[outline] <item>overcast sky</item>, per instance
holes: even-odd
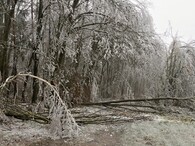
[[[186,41],[195,40],[195,0],[149,0],[152,4],[151,9],[150,7],[150,12],[152,15],[154,23],[157,33],[162,34],[168,30],[170,30],[169,23],[169,21],[172,27],[173,33],[174,36],[177,32],[179,37],[180,35],[184,41],[185,40]]]

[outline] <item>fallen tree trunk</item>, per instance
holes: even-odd
[[[83,103],[80,105],[87,106],[91,106],[95,105],[113,108],[113,110],[118,110],[116,109],[121,108],[127,110],[133,110],[134,108],[138,111],[140,112],[159,113],[163,112],[164,110],[166,111],[164,107],[157,106],[153,104],[150,103],[154,101],[173,100],[180,101],[184,100],[188,100],[193,101],[193,99],[192,97],[188,98],[174,98],[168,97],[166,98],[161,98],[141,99],[131,99],[125,100],[109,101],[93,103]],[[26,120],[31,120],[36,122],[45,124],[50,123],[51,120],[41,114],[38,114],[34,112],[28,111],[27,109],[20,107],[22,106],[16,105],[4,104],[3,112],[4,112],[6,116],[12,116],[19,119]],[[110,116],[106,115],[97,115],[94,113],[89,114],[91,115],[84,115],[86,114],[85,112],[81,112],[79,116],[77,115],[76,117],[73,113],[73,116],[75,119],[77,123],[84,124],[86,124],[95,123],[93,122],[95,119],[96,123],[116,122],[130,120],[128,119],[123,119],[111,118]]]
[[[50,123],[50,119],[49,119],[46,117],[36,113],[26,110],[25,110],[22,108],[16,105],[7,105],[4,109],[4,114],[7,116],[12,116],[19,119],[24,120],[31,120],[39,123],[46,124]]]
[[[114,104],[113,105],[117,103],[121,103],[132,102],[140,102],[144,101],[142,102],[153,101],[168,100],[190,100],[194,98],[195,97],[183,98],[167,97],[166,98],[162,97],[163,98],[152,98],[146,99],[148,98],[134,99],[121,100],[107,101],[103,102],[89,103],[82,103],[80,104],[86,106],[97,105],[101,105],[105,106],[110,105]]]

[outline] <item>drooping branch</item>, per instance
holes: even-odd
[[[71,136],[77,134],[78,126],[74,118],[68,108],[65,102],[66,101],[63,101],[56,87],[44,79],[37,76],[32,75],[30,74],[20,73],[16,75],[8,77],[4,83],[0,86],[0,91],[1,91],[6,88],[7,84],[16,80],[17,78],[22,77],[27,77],[27,76],[38,80],[44,82],[47,86],[51,87],[50,88],[52,92],[53,90],[54,96],[50,97],[48,97],[51,101],[52,107],[48,107],[50,108],[49,115],[51,118],[51,122],[59,121],[58,122],[58,124],[54,126],[52,126],[52,129],[56,130],[58,132],[54,133],[58,136],[64,137],[65,136]],[[43,117],[40,116],[24,110],[25,111],[14,113],[15,115],[24,118],[30,119],[37,118],[37,120],[40,120],[49,122],[49,120],[47,120]],[[13,114],[14,110],[10,110],[12,109],[8,110],[8,114]],[[68,129],[69,129],[69,131],[65,131]],[[10,107],[10,106],[11,105],[7,106]]]

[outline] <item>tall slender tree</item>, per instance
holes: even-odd
[[[43,0],[39,0],[38,5],[38,15],[37,22],[36,37],[36,41],[33,47],[33,51],[32,56],[34,64],[33,67],[33,74],[36,76],[38,76],[39,64],[39,59],[38,55],[39,47],[41,43],[43,36],[42,37],[41,32],[43,24],[42,25],[43,21]],[[32,103],[35,103],[37,101],[39,90],[39,84],[37,80],[38,79],[33,78],[33,88]]]
[[[1,9],[4,8],[2,20],[3,20],[3,26],[1,42],[0,50],[1,48],[0,55],[0,68],[2,79],[2,81],[5,81],[9,74],[9,55],[8,53],[10,48],[9,47],[9,39],[11,27],[12,19],[14,18],[15,10],[16,5],[18,0],[9,0],[5,1],[2,1],[1,4],[2,4]]]

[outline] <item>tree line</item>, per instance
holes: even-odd
[[[147,5],[140,1],[102,0],[20,0],[1,0],[0,7],[0,83],[5,82],[8,77],[22,72],[31,74],[47,80],[58,89],[61,97],[67,102],[69,106],[73,106],[82,103],[92,102],[107,99],[134,99],[142,97],[146,98],[151,97],[189,97],[194,95],[195,77],[195,59],[194,42],[186,44],[182,42],[175,36],[168,48],[165,44],[155,32],[150,14],[147,9]],[[20,101],[34,103],[44,99],[51,95],[45,84],[40,82],[37,78],[30,78],[26,76],[9,84],[4,95],[11,100],[16,98]]]

